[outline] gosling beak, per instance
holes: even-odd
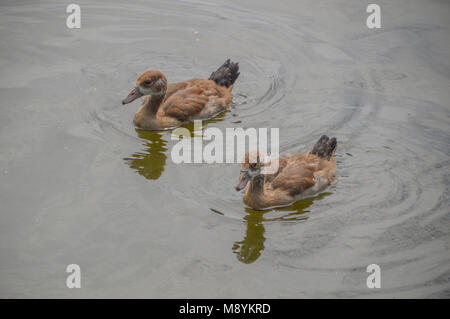
[[[250,180],[250,177],[247,171],[241,171],[240,176],[238,182],[238,183],[235,187],[236,191],[239,191],[245,188],[245,187]]]
[[[128,95],[122,102],[123,105],[130,103],[143,95],[140,91],[138,87],[136,87],[132,89]]]

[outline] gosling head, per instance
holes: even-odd
[[[136,86],[132,89],[128,95],[122,102],[123,105],[130,103],[140,97],[147,95],[164,95],[166,92],[167,84],[167,80],[163,74],[159,71],[153,70],[149,70],[140,75],[136,82]]]
[[[242,163],[241,168],[239,179],[237,184],[235,187],[236,191],[239,191],[245,188],[249,181],[254,178],[263,174],[262,171],[262,166],[264,165],[265,161],[264,155],[263,155],[256,151],[246,153],[244,158],[244,162]]]

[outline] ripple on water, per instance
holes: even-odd
[[[300,76],[296,68],[291,69],[293,57],[285,52],[293,52],[290,37],[306,37],[300,31],[289,28],[288,40],[278,34],[285,31],[286,23],[279,21],[264,21],[268,17],[260,16],[245,20],[249,27],[244,39],[235,37],[232,30],[227,33],[207,31],[200,26],[208,21],[208,8],[195,13],[200,23],[199,27],[186,30],[186,39],[176,38],[177,45],[184,46],[195,38],[194,46],[203,46],[202,41],[214,37],[215,41],[229,43],[231,58],[240,62],[241,74],[234,90],[235,102],[232,109],[210,125],[225,127],[269,125],[282,128],[281,152],[307,151],[320,134],[326,133],[337,136],[340,143],[338,154],[338,174],[342,176],[327,205],[339,214],[354,212],[346,224],[334,225],[329,231],[340,233],[353,226],[362,225],[369,229],[367,236],[373,239],[369,248],[382,254],[406,243],[413,246],[423,240],[421,236],[411,242],[402,236],[397,239],[403,243],[381,249],[396,236],[396,230],[408,227],[406,232],[421,233],[413,227],[431,204],[440,208],[448,188],[434,196],[427,189],[443,170],[429,171],[433,164],[417,154],[441,157],[424,148],[429,142],[422,133],[427,132],[442,141],[449,135],[444,129],[437,130],[430,121],[439,122],[430,115],[426,121],[413,117],[419,113],[424,101],[414,101],[385,94],[382,79],[364,69],[353,71],[351,79],[338,88],[325,85],[323,89],[304,89],[300,104],[293,97],[298,77],[314,72],[306,66]],[[315,201],[322,198],[323,194],[313,200],[301,201],[292,207],[261,212],[252,211],[243,207],[241,194],[234,193],[232,189],[238,166],[225,164],[207,168],[208,173],[196,182],[194,176],[206,168],[196,167],[194,175],[187,164],[177,171],[185,182],[180,182],[172,186],[179,201],[195,197],[197,205],[225,217],[244,221],[247,229],[244,240],[235,242],[233,250],[241,262],[250,263],[256,260],[264,249],[264,226],[274,222],[297,222],[306,220],[305,210]],[[206,77],[220,62],[207,57],[203,58],[186,55],[151,53],[151,61],[139,50],[135,50],[127,73],[136,74],[147,68],[158,68],[175,81],[201,76]],[[142,147],[123,159],[131,168],[147,179],[158,180],[172,165],[168,159],[171,146],[170,132],[152,133],[137,130],[137,135],[142,141]],[[135,130],[129,125],[136,105],[117,114],[117,107],[105,107],[99,104],[96,112],[103,115],[94,121],[107,122],[118,131],[133,135]],[[145,21],[133,20],[123,34],[113,28],[105,28],[105,32],[111,36],[110,41],[119,41],[118,37],[133,43],[139,39],[140,24]],[[336,47],[330,52],[331,44],[318,41],[314,48],[321,58],[340,61],[345,64],[353,59]],[[319,58],[303,48],[295,56],[297,66]],[[148,39],[156,43],[173,35],[173,26],[160,25],[160,38],[148,35]],[[221,10],[221,19],[234,21],[240,18],[232,8]],[[177,13],[164,7],[153,12],[170,19]],[[250,45],[242,46],[242,40],[249,40],[253,37],[258,38]],[[316,250],[328,245],[326,240],[322,245],[314,245]],[[379,234],[380,224],[385,230],[383,236]],[[285,111],[295,115],[285,119]],[[411,118],[417,122],[415,127],[410,126]],[[136,36],[125,39],[124,34],[133,34]],[[351,152],[352,156],[342,156],[342,152]],[[437,114],[446,114],[446,110],[441,108]],[[416,176],[418,170],[428,173]],[[442,219],[447,216],[437,209]],[[355,264],[351,263],[346,268],[352,268]],[[222,56],[213,52],[212,56]],[[394,113],[394,104],[398,111]]]
[[[29,128],[44,113],[50,117],[38,122],[48,128],[53,120],[67,121],[69,135],[95,141],[104,146],[103,153],[81,154],[93,162],[86,165],[79,194],[68,193],[42,206],[51,212],[74,197],[79,199],[90,225],[92,216],[85,213],[95,208],[95,224],[84,233],[89,240],[102,224],[108,224],[113,235],[123,236],[123,214],[107,221],[98,213],[132,198],[130,206],[137,218],[126,220],[132,234],[137,219],[142,235],[154,223],[158,232],[151,239],[161,246],[156,265],[164,268],[173,242],[156,242],[166,235],[161,229],[170,228],[180,212],[195,219],[199,230],[205,230],[204,221],[213,215],[218,224],[240,229],[240,239],[224,233],[232,259],[261,269],[262,274],[279,272],[283,274],[267,286],[285,296],[365,296],[373,293],[365,288],[365,266],[375,262],[382,266],[385,289],[380,296],[427,296],[448,290],[449,171],[450,111],[434,95],[448,79],[440,55],[431,50],[423,53],[428,62],[415,69],[416,47],[409,47],[412,38],[415,46],[420,45],[424,32],[443,30],[431,23],[425,28],[392,27],[369,37],[365,32],[346,29],[349,34],[334,41],[332,36],[342,31],[329,29],[331,22],[346,15],[324,20],[310,14],[316,7],[306,12],[300,4],[297,11],[265,10],[270,4],[264,3],[252,10],[232,2],[220,5],[212,2],[166,1],[123,3],[106,2],[110,5],[83,4],[84,32],[52,31],[53,23],[39,31],[51,35],[42,41],[36,34],[14,27],[4,40],[16,47],[18,38],[23,44],[13,51],[2,53],[1,62],[8,79],[1,82],[2,90],[11,102],[22,92],[32,93],[34,101],[22,101],[29,116],[22,133],[30,133]],[[169,154],[174,144],[169,132],[148,132],[136,129],[131,122],[139,103],[123,107],[120,103],[143,70],[159,69],[173,82],[208,75],[227,58],[240,62],[241,74],[234,87],[234,107],[206,125],[224,129],[228,127],[280,127],[281,154],[307,151],[322,134],[336,136],[339,142],[336,158],[339,182],[323,193],[285,208],[257,212],[245,207],[241,197],[233,188],[239,173],[239,164],[201,165],[174,165]],[[27,6],[10,10],[11,16],[2,13],[2,19],[13,25],[31,22],[44,26],[46,12],[60,16],[52,4],[33,9]],[[107,161],[117,157],[129,175],[132,189],[141,187],[142,197],[126,191],[112,176],[117,171],[108,169]],[[152,199],[168,205],[147,219],[139,213],[139,208],[152,206]],[[52,216],[62,224],[60,215],[45,212],[40,223],[52,226]],[[13,115],[1,141],[20,141],[11,132]],[[36,247],[52,240],[34,231]],[[414,90],[423,86],[422,75],[434,85],[424,86],[420,100]],[[180,226],[180,238],[189,240],[190,230]],[[98,189],[105,190],[107,204],[97,200]],[[5,154],[13,163],[15,154],[24,154],[28,146],[24,141],[23,152]],[[183,279],[176,268],[171,270],[175,280]],[[47,152],[45,160],[55,160],[54,152]],[[231,284],[238,285],[243,281],[228,277]],[[224,251],[222,263],[227,263],[229,257]],[[408,64],[399,58],[405,51]],[[34,10],[40,18],[27,17]],[[243,292],[254,293],[250,284]],[[121,202],[112,197],[117,194],[123,196]],[[11,177],[14,167],[6,170]],[[97,242],[99,250],[106,248]]]

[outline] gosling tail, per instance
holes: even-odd
[[[229,59],[228,58],[222,66],[221,66],[214,72],[210,75],[209,80],[211,80],[215,81],[218,85],[227,87],[228,88],[234,84],[240,73],[239,72],[239,63],[234,63]]]
[[[337,141],[334,137],[330,139],[328,136],[324,135],[323,134],[311,151],[311,154],[313,154],[321,158],[324,158],[330,160],[333,155],[337,145]]]

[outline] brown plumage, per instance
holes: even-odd
[[[261,156],[258,152],[253,163],[250,162],[250,153],[247,153],[241,168],[241,172],[236,190],[240,190],[245,188],[244,197],[245,204],[256,209],[289,205],[302,198],[318,192],[335,181],[335,177],[336,169],[334,161],[334,153],[337,143],[335,138],[330,139],[324,135],[316,144],[312,150],[306,154],[300,154],[288,155],[283,158],[278,158],[279,166],[277,172],[272,174],[265,174],[261,171],[269,164],[261,160]],[[324,152],[317,152],[318,148]]]
[[[235,81],[239,75],[239,68],[238,63],[233,63],[228,59],[217,71],[213,72],[208,80],[202,79],[194,79],[179,83],[167,84],[167,79],[160,71],[152,70],[144,72],[137,80],[136,85],[122,103],[127,104],[142,96],[146,96],[134,119],[135,125],[141,128],[151,130],[160,130],[174,128],[189,123],[196,119],[209,119],[228,109],[232,103],[232,96],[231,92]]]

